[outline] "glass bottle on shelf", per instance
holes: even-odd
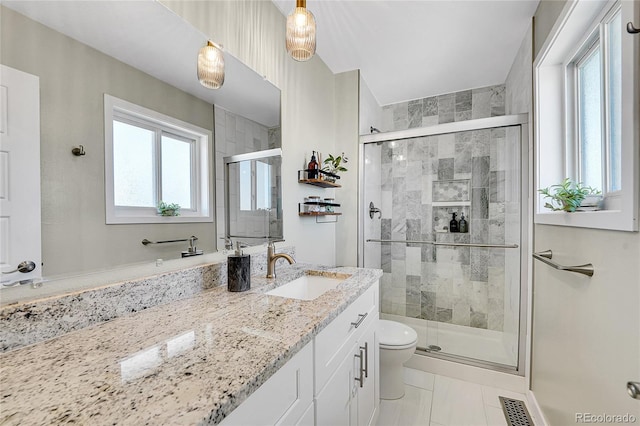
[[[456,219],[456,212],[453,212],[452,215],[452,219],[449,224],[449,232],[454,233],[455,231],[455,233],[459,232],[458,222]]]
[[[318,171],[319,165],[316,159],[315,150],[314,152],[313,150],[311,159],[308,165],[308,179],[317,179],[318,177]]]
[[[464,215],[464,213],[462,213],[461,216],[461,218],[458,225],[460,234],[461,233],[468,233],[468,223],[465,218]]]

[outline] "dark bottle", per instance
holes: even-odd
[[[462,213],[461,216],[461,218],[458,225],[459,225],[459,232],[462,233],[468,233],[468,223],[465,219],[464,217],[464,213]]]
[[[450,222],[449,227],[449,231],[453,233],[456,232],[456,233],[460,231],[459,230],[458,222],[456,219],[456,212],[452,213],[452,219]]]
[[[314,152],[313,150],[311,159],[308,165],[308,178],[311,179],[317,179],[318,177],[318,171],[319,166],[316,160],[315,151]]]

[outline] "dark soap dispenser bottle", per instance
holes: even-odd
[[[452,215],[452,219],[450,222],[449,227],[449,231],[453,233],[456,232],[456,233],[460,231],[459,230],[458,222],[456,219],[456,212],[453,212]]]
[[[311,159],[308,165],[308,178],[311,179],[317,179],[318,177],[318,171],[317,171],[319,167],[316,157],[315,150],[314,152],[313,150]]]
[[[228,256],[228,290],[232,292],[242,292],[250,289],[250,278],[251,272],[250,255],[246,254],[243,254],[242,249],[243,246],[241,242],[237,241],[237,247],[234,255]]]
[[[458,225],[459,225],[459,232],[462,233],[468,233],[468,223],[465,219],[464,214],[464,213],[461,214],[461,218]]]

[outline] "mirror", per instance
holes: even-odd
[[[138,1],[71,2],[65,1],[4,1],[0,7],[2,64],[38,77],[40,86],[40,114],[42,243],[43,277],[53,278],[110,270],[127,265],[151,262],[157,259],[177,259],[189,243],[158,244],[142,245],[141,240],[162,241],[198,236],[197,247],[210,254],[223,244],[217,237],[224,234],[224,184],[223,157],[238,154],[237,147],[251,151],[280,147],[280,90],[225,51],[226,81],[220,90],[209,90],[200,85],[196,76],[196,60],[199,49],[206,44],[208,37],[194,28],[158,1]],[[205,129],[212,135],[209,144],[210,165],[207,186],[214,218],[208,221],[177,223],[168,218],[165,223],[105,224],[105,137],[104,94],[109,95]],[[70,151],[81,144],[86,155],[75,156]]]
[[[281,192],[281,149],[277,148],[269,150],[225,157],[225,174],[226,236],[235,241],[240,241],[247,245],[257,245],[268,239],[283,240]]]

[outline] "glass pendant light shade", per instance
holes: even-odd
[[[316,46],[316,25],[314,15],[306,9],[306,0],[297,0],[297,7],[287,16],[286,33],[286,48],[289,55],[294,59],[298,61],[307,61],[315,54]]]
[[[201,48],[198,55],[197,68],[198,79],[203,86],[212,89],[218,89],[223,85],[225,77],[224,63],[224,59],[222,51],[219,46],[209,41],[208,41],[206,46]]]

